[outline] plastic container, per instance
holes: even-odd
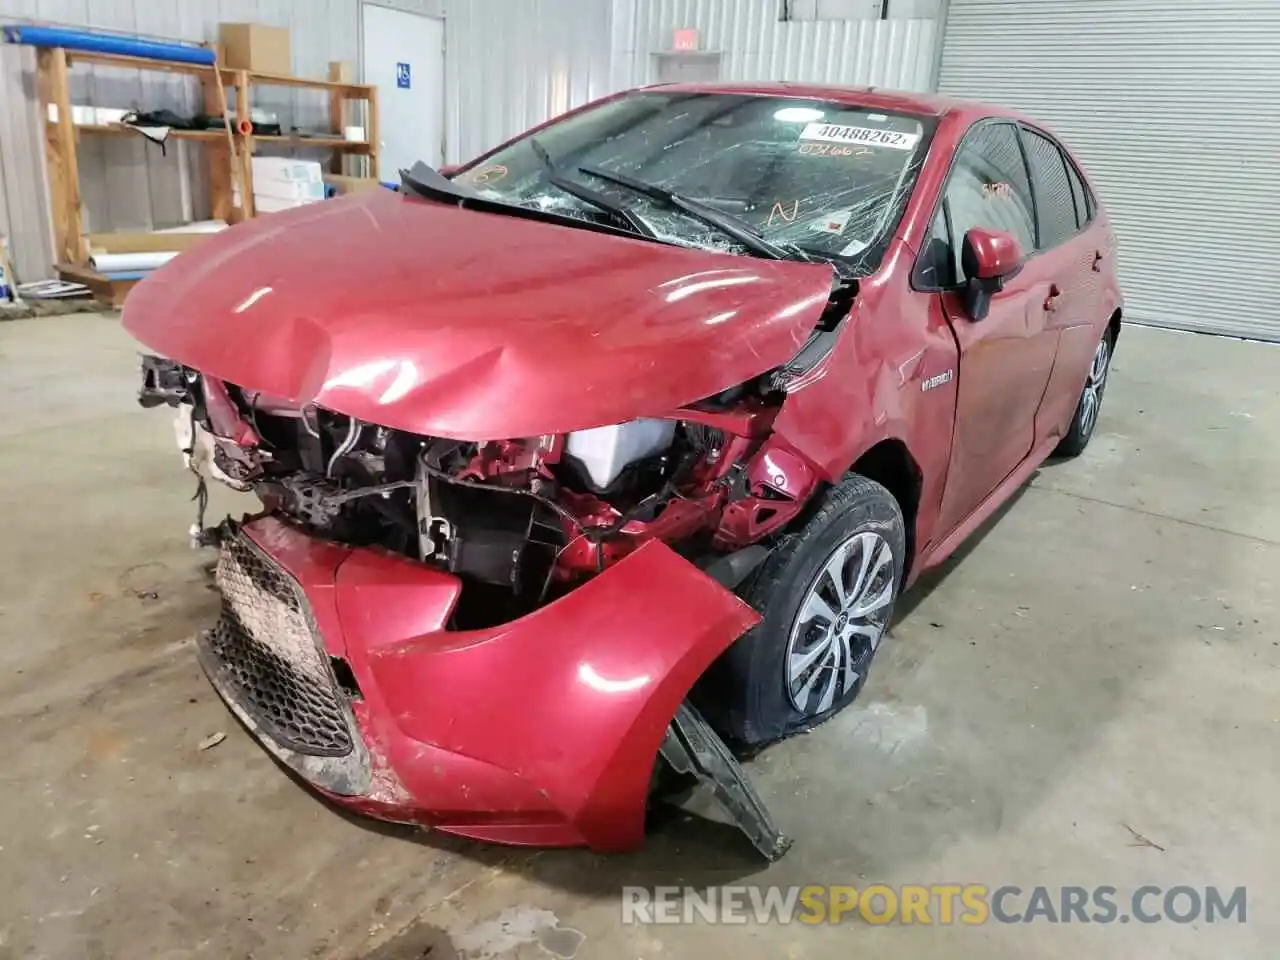
[[[262,181],[268,180],[288,183],[295,182],[305,182],[323,183],[323,171],[319,161],[304,161],[273,157],[260,157],[254,156],[251,161],[255,187]]]
[[[214,62],[214,51],[208,48],[173,42],[162,42],[135,36],[36,24],[7,24],[0,27],[0,34],[6,42],[43,47],[62,47],[66,49],[195,64],[210,65]]]
[[[578,431],[568,434],[565,451],[581,463],[596,490],[603,490],[616,480],[627,465],[664,450],[672,443],[676,426],[675,421],[659,419],[637,419],[626,423]]]

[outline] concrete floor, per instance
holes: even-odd
[[[735,837],[693,820],[671,822],[632,857],[501,849],[344,818],[286,777],[232,720],[198,672],[190,638],[216,611],[198,556],[185,547],[189,491],[164,413],[134,407],[134,348],[111,317],[72,317],[0,324],[0,728],[4,736],[0,810],[0,957],[514,958],[572,953],[572,928],[585,935],[577,956],[608,958],[1036,957],[1275,957],[1280,853],[1280,615],[1276,603],[1280,564],[1280,398],[1280,349],[1137,328],[1125,330],[1098,434],[1082,460],[1046,467],[959,561],[912,593],[860,704],[813,733],[768,750],[748,767],[796,844],[788,858],[765,870]],[[1060,926],[620,926],[621,884],[866,883],[874,882],[1114,886],[1126,893],[1144,884],[1248,886],[1247,924]],[[204,752],[197,745],[219,731],[227,739]],[[1137,845],[1130,827],[1163,848]]]

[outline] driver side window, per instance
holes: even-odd
[[[1028,172],[1015,128],[1011,123],[984,123],[971,131],[964,140],[953,167],[945,198],[950,217],[954,277],[964,279],[961,257],[963,238],[972,227],[1006,231],[1018,239],[1026,252],[1036,249],[1036,231],[1033,200]]]

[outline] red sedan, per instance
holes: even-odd
[[[664,767],[705,780],[766,856],[780,856],[787,844],[724,745],[778,740],[833,716],[861,692],[901,590],[951,552],[1051,454],[1078,455],[1093,434],[1122,317],[1111,225],[1087,178],[1067,149],[1033,121],[998,108],[912,94],[777,84],[656,86],[607,98],[552,121],[455,170],[404,170],[401,185],[263,217],[224,232],[160,270],[129,297],[124,326],[159,356],[144,357],[143,403],[175,406],[181,445],[194,472],[258,494],[261,513],[195,531],[197,541],[218,545],[222,618],[200,641],[200,661],[227,704],[268,750],[335,801],[368,814],[499,842],[626,849],[642,842],[645,810]]]

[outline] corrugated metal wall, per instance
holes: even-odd
[[[382,5],[446,17],[446,155],[451,162],[473,156],[531,125],[594,98],[653,79],[653,53],[669,48],[673,27],[696,26],[703,32],[704,48],[722,52],[725,79],[784,79],[925,89],[930,84],[937,24],[931,18],[836,20],[778,23],[779,4],[769,0],[376,0]],[[25,0],[2,0],[7,15],[187,39],[213,39],[221,21],[253,21],[288,26],[292,32],[295,73],[324,77],[329,60],[359,60],[359,0]],[[89,230],[167,225],[207,215],[207,176],[198,144],[170,144],[167,157],[140,140],[84,137],[81,143],[81,189]],[[48,276],[52,256],[40,129],[35,107],[32,50],[0,45],[0,231],[10,238],[23,279]],[[100,69],[74,72],[73,102],[193,112],[198,106],[195,82],[152,73]],[[291,123],[323,122],[327,115],[322,94],[285,91],[255,105],[276,109]],[[936,6],[936,0],[897,0],[890,8],[914,13]]]
[[[1119,241],[1121,280],[1127,295],[1126,318],[1153,324],[1280,341],[1280,276],[1273,265],[1280,247],[1280,217],[1275,204],[1280,185],[1280,129],[1275,116],[1280,97],[1280,4],[1275,0],[1217,0],[1212,4],[1182,4],[1152,0],[951,0],[940,73],[941,90],[1017,106],[1050,125],[1079,155],[1112,215]]]
[[[612,91],[610,71],[611,0],[446,0],[446,153],[450,162],[473,157],[534,124]]]
[[[2,20],[29,18],[72,25],[85,25],[190,40],[215,40],[219,21],[255,21],[291,28],[295,73],[324,78],[330,60],[359,61],[359,0],[4,0]],[[208,215],[207,178],[200,146],[190,143],[171,143],[163,156],[159,148],[137,139],[84,136],[78,150],[86,229],[95,230],[169,225]],[[0,232],[9,238],[17,271],[24,280],[49,276],[52,258],[42,141],[34,88],[34,50],[0,44]],[[77,68],[72,73],[72,103],[147,109],[169,108],[181,113],[193,113],[201,106],[196,82],[155,72]],[[287,122],[327,123],[327,99],[316,91],[263,90],[254,105],[277,110]],[[441,0],[389,0],[381,5],[439,15]]]
[[[11,260],[20,279],[39,279],[48,276],[48,265],[52,257],[42,139],[38,137],[37,108],[32,95],[34,56],[30,51],[0,45],[0,235],[6,236]]]
[[[936,52],[936,18],[778,22],[780,5],[772,0],[446,0],[446,55],[448,76],[447,155],[451,161],[474,156],[533,124],[596,97],[655,80],[653,54],[670,48],[672,28],[691,26],[701,29],[704,49],[723,53],[723,78],[733,80],[787,79],[840,84],[873,84],[920,90],[929,89]],[[907,12],[937,9],[936,0],[898,0],[898,8]]]
[[[769,0],[626,0],[618,6],[620,23],[615,26],[615,80],[619,86],[638,85],[656,80],[655,53],[671,49],[673,29],[692,26],[700,30],[702,50],[722,53],[722,78],[728,80],[791,80],[842,85],[879,85],[908,90],[928,90],[932,82],[937,26],[935,18],[780,21],[780,4]],[[623,9],[631,7],[629,26]]]

